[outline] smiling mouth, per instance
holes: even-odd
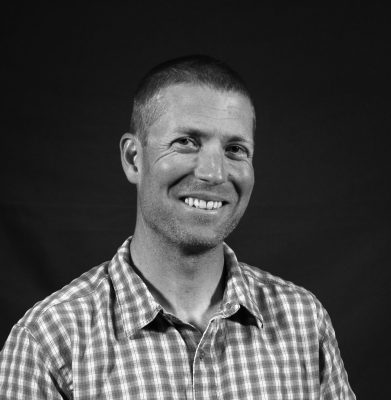
[[[216,210],[222,207],[223,203],[222,201],[217,201],[205,200],[191,197],[187,197],[182,200],[190,207],[206,210]]]

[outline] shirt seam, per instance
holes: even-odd
[[[43,308],[37,313],[37,317],[35,318],[39,319],[42,318],[45,314],[53,308],[58,306],[85,298],[90,296],[98,290],[103,281],[108,280],[108,274],[107,274],[101,278],[97,283],[95,288],[91,289],[87,294],[76,296],[78,295],[72,295],[75,296],[68,299],[65,299],[52,304],[50,304]],[[19,323],[20,326],[23,326],[27,328],[25,329],[30,329],[25,325],[21,325],[23,324]]]

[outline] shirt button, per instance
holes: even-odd
[[[205,356],[205,352],[202,350],[200,350],[199,353],[199,359],[202,360],[203,360]]]

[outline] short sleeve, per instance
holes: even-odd
[[[15,325],[10,334],[0,354],[0,400],[44,399],[46,400],[71,399],[64,389],[64,382],[50,361],[48,360],[41,347],[27,329],[19,325]]]
[[[340,353],[334,330],[329,316],[326,310],[321,306],[319,317],[319,324],[320,342],[319,346],[320,374],[320,399],[325,400],[355,400],[356,398],[349,384],[347,375]]]

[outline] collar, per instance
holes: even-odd
[[[222,309],[224,317],[228,317],[236,313],[240,307],[244,307],[252,316],[256,318],[259,327],[263,328],[263,318],[259,308],[258,304],[254,299],[254,294],[251,288],[249,280],[241,263],[239,263],[233,250],[224,242],[224,253],[225,265],[227,273],[226,287],[223,299]]]
[[[133,269],[130,254],[130,248],[131,236],[120,247],[108,267],[108,273],[112,281],[121,312],[125,330],[128,336],[131,336],[154,320],[159,313],[163,311],[162,307],[154,298],[143,281]],[[223,299],[222,307],[222,316],[226,318],[231,316],[243,307],[255,317],[259,327],[263,326],[261,313],[257,304],[254,300],[249,283],[242,266],[237,260],[234,252],[224,242],[224,257],[227,274],[226,286]]]
[[[130,253],[130,248],[131,236],[119,248],[113,259],[112,259],[108,268],[108,273],[112,281],[121,312],[125,330],[129,337],[150,323],[163,308],[156,301],[143,281],[133,269]]]

